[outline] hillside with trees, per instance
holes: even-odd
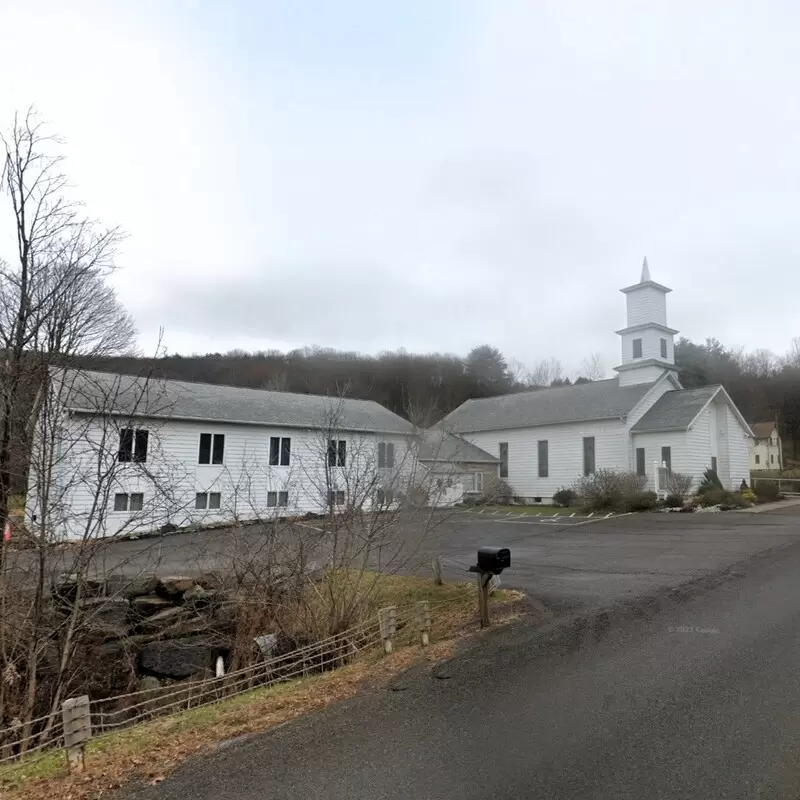
[[[497,348],[487,344],[475,348],[465,357],[442,353],[412,354],[402,350],[371,355],[320,348],[304,348],[288,352],[272,351],[250,353],[238,350],[225,353],[183,356],[175,354],[156,358],[155,373],[160,376],[188,381],[217,383],[304,393],[339,394],[374,400],[422,425],[433,424],[466,400],[603,378],[603,372],[598,355],[589,356],[574,375],[566,375],[557,358],[544,359],[529,369],[518,363],[510,363]],[[723,383],[749,422],[778,418],[788,457],[797,459],[800,454],[800,336],[788,353],[779,357],[761,349],[751,352],[727,348],[714,338],[700,344],[681,338],[676,344],[676,360],[684,387]],[[94,362],[101,368],[136,373],[153,366],[152,360],[133,357],[114,357]]]

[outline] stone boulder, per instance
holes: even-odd
[[[140,653],[140,664],[142,671],[148,674],[163,677],[179,679],[186,678],[208,669],[212,669],[220,649],[213,639],[203,636],[198,636],[150,642],[144,646]]]
[[[149,617],[166,609],[175,607],[170,600],[157,595],[150,594],[133,598],[130,602],[133,613],[139,618]]]
[[[152,594],[155,590],[158,579],[154,577],[130,577],[123,575],[109,575],[106,579],[105,594],[110,597],[119,596],[131,600],[138,597]]]
[[[70,606],[74,604],[79,592],[82,598],[98,597],[105,593],[105,582],[99,579],[89,578],[73,573],[61,573],[54,579],[51,590],[53,598],[60,604]]]
[[[127,599],[116,597],[94,597],[80,600],[78,604],[82,628],[90,636],[99,638],[118,639],[123,638],[129,633],[129,619],[130,605]]]
[[[179,606],[168,605],[166,608],[147,617],[138,624],[137,629],[143,632],[156,632],[172,625],[181,619],[187,617],[187,610]]]
[[[171,600],[180,600],[185,592],[191,589],[195,584],[194,578],[183,576],[166,576],[158,578],[155,588],[155,592],[159,595]]]

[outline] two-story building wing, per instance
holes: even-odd
[[[34,530],[46,524],[52,537],[74,539],[156,530],[165,525],[208,524],[328,511],[349,505],[373,507],[387,503],[412,480],[417,462],[412,424],[373,401],[279,392],[97,372],[65,370],[52,372],[48,398],[39,414],[27,494],[26,523]]]

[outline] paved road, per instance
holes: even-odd
[[[682,598],[663,591],[660,601],[622,615],[602,614],[543,631],[523,622],[489,633],[432,674],[424,671],[402,677],[390,690],[375,690],[267,733],[221,748],[211,756],[191,760],[160,785],[132,793],[139,800],[257,800],[288,798],[465,800],[491,798],[630,799],[798,798],[800,789],[800,543],[794,543],[741,564],[723,580],[707,579]]]

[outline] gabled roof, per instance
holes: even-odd
[[[751,428],[755,439],[765,439],[770,438],[772,432],[776,429],[776,425],[775,421],[768,421],[766,422],[759,422],[751,424]]]
[[[472,444],[461,437],[439,429],[432,429],[424,433],[421,438],[418,459],[425,462],[486,463],[494,464],[499,463],[499,459],[480,448]]]
[[[652,383],[621,387],[617,378],[604,380],[575,385],[522,392],[489,398],[468,400],[444,418],[441,426],[458,433],[513,429],[596,420],[624,418],[642,398],[651,387]]]
[[[408,434],[414,432],[411,423],[374,401],[263,390],[221,385],[122,375],[113,373],[69,370],[54,370],[53,377],[62,388],[61,395],[64,406],[73,412],[181,420],[319,429],[330,427],[345,431],[396,433]]]
[[[697,388],[669,391],[662,395],[656,402],[638,421],[631,429],[633,433],[656,432],[687,429],[698,415],[708,403],[720,390],[724,391],[720,385],[714,385]]]

